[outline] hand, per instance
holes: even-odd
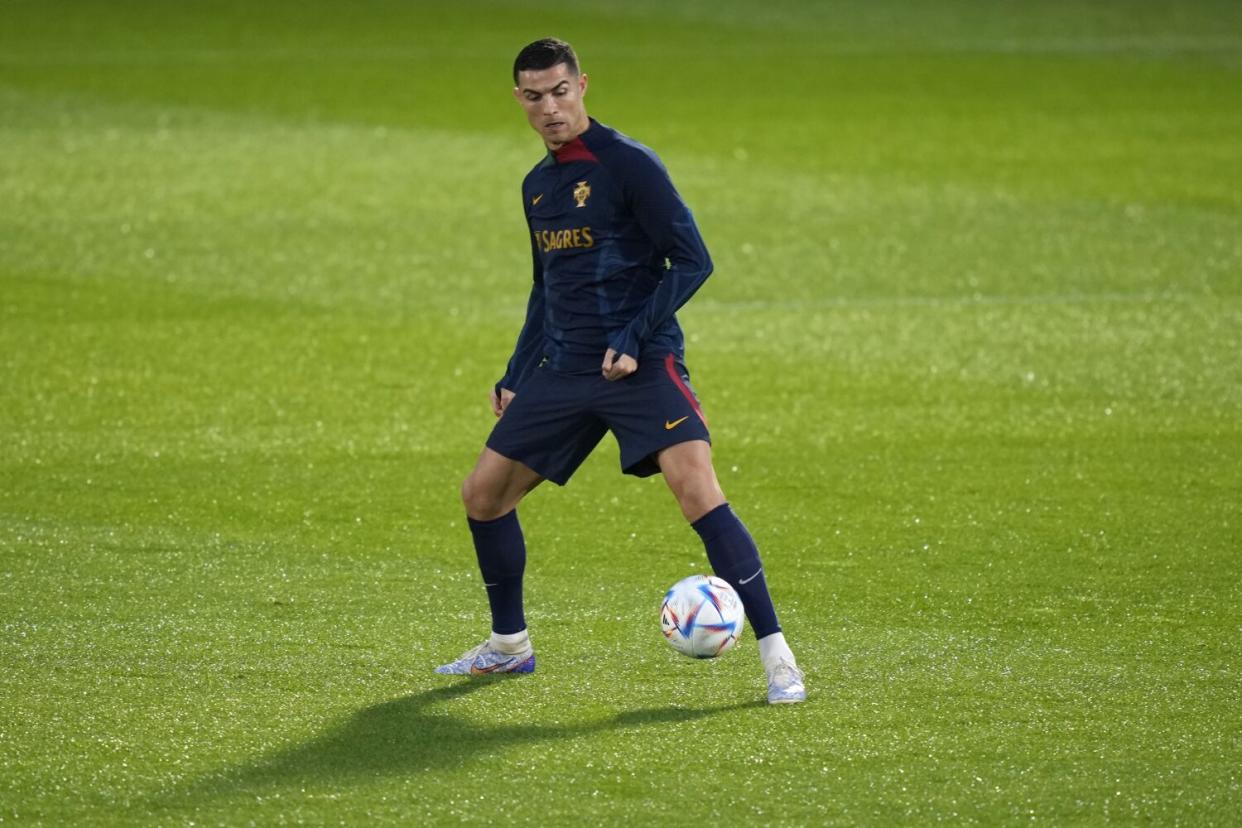
[[[491,406],[494,414],[497,418],[501,417],[508,406],[516,395],[508,389],[501,388],[499,393],[493,388],[489,394]]]
[[[636,372],[638,368],[637,362],[633,357],[623,354],[618,355],[614,349],[609,348],[605,355],[602,367],[602,374],[605,379],[611,381],[619,380]]]

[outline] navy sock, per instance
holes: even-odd
[[[514,634],[526,628],[523,610],[522,583],[526,557],[525,544],[516,509],[499,518],[488,521],[479,521],[466,517],[472,534],[478,562],[489,601],[492,617],[492,631],[499,634]]]
[[[704,542],[709,561],[716,575],[724,579],[739,593],[748,619],[758,639],[781,631],[762,569],[762,565],[757,548],[749,532],[726,502],[694,522],[692,526]]]

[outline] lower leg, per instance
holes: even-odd
[[[462,496],[481,574],[488,595],[494,643],[519,645],[518,637],[524,638],[526,626],[524,615],[522,585],[526,556],[524,538],[515,508],[524,495],[542,482],[542,478],[527,466],[485,448],[475,467],[462,486]]]
[[[526,555],[523,533],[515,509],[494,520],[488,521],[467,520],[473,539],[477,560],[487,594],[492,618],[492,632],[501,635],[518,634],[526,629],[523,607],[523,591],[522,586]]]
[[[749,621],[759,642],[761,658],[767,667],[784,660],[793,663],[793,655],[784,639],[767,586],[757,548],[749,532],[727,503],[714,471],[709,443],[703,441],[690,441],[667,448],[657,456],[661,469],[684,514],[703,541],[714,572],[733,586],[741,598]]]
[[[767,585],[758,551],[751,535],[726,502],[692,524],[703,540],[709,560],[715,573],[732,585],[741,598],[749,621],[759,643],[761,661],[769,670],[784,661],[794,665],[795,660],[782,632]]]
[[[749,622],[759,640],[782,632],[767,586],[758,550],[749,532],[728,504],[724,503],[691,524],[703,541],[709,561],[716,575],[729,582],[741,597]]]

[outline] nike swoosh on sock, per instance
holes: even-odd
[[[752,581],[762,573],[762,567],[748,578],[744,579],[739,579],[739,585],[744,585]]]

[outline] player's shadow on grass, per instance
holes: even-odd
[[[702,708],[663,707],[626,711],[598,720],[574,724],[482,724],[461,719],[450,711],[426,712],[430,706],[452,701],[501,682],[524,680],[518,676],[475,678],[364,708],[336,727],[302,745],[283,750],[253,764],[210,775],[161,799],[164,805],[187,805],[240,795],[258,795],[280,789],[330,786],[385,776],[406,776],[457,766],[477,756],[511,749],[516,745],[571,739],[623,728],[640,728],[687,721],[764,704],[760,701]]]

